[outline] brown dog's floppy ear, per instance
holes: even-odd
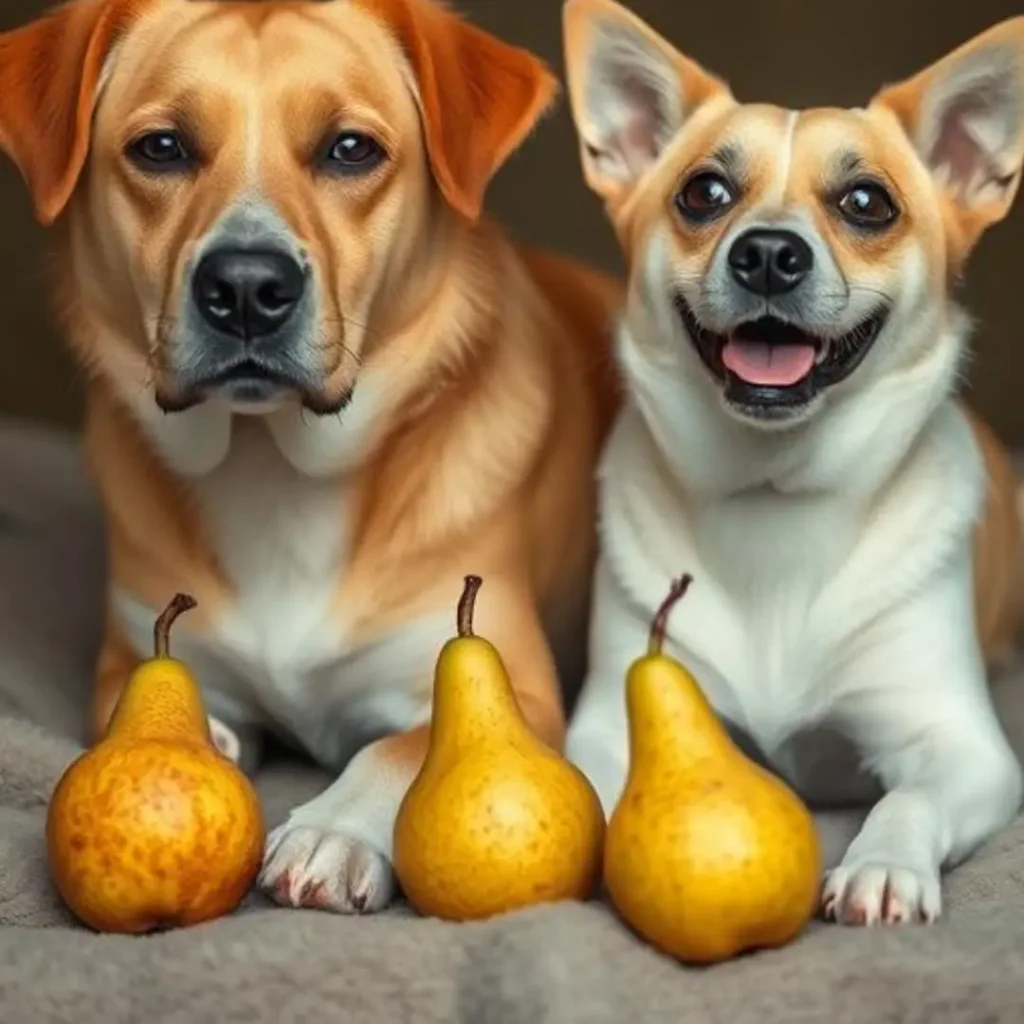
[[[0,148],[13,160],[29,188],[38,221],[50,225],[66,207],[87,158],[93,107],[106,59],[118,38],[140,6],[139,0],[72,0],[25,26],[0,35]]]
[[[727,85],[678,51],[633,13],[611,0],[566,0],[563,10],[563,31],[570,103],[580,140],[583,169],[588,185],[607,201],[616,200],[629,190],[658,159],[665,148],[695,111],[714,98],[732,99]]]
[[[444,197],[453,208],[471,220],[479,218],[487,186],[498,169],[526,137],[557,92],[557,81],[542,61],[525,50],[509,45],[436,4],[413,0],[363,0],[369,9],[378,13],[395,32],[410,61],[418,83],[426,146],[432,169]]]
[[[926,166],[952,202],[968,243],[972,243],[983,230],[1006,215],[1019,185],[1024,157],[1024,17],[1016,17],[998,24],[904,82],[881,89],[871,106],[886,108],[895,115]]]

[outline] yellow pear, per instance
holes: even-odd
[[[247,777],[213,746],[199,687],[186,666],[168,655],[168,635],[175,617],[196,605],[191,596],[178,594],[157,621],[154,629],[155,657],[142,663],[127,681],[104,738],[70,765],[58,784],[49,803],[46,833],[51,873],[62,898],[81,921],[98,931],[136,933],[197,923],[226,914],[237,907],[253,884],[261,862],[265,831],[259,801]]]
[[[444,644],[436,664],[430,741],[424,764],[401,804],[394,832],[394,867],[407,899],[421,914],[453,920],[480,919],[536,903],[589,897],[599,879],[605,823],[598,797],[583,774],[533,733],[521,712],[500,655],[490,642],[473,634],[473,607],[482,579],[468,575],[457,612],[458,635]]]
[[[609,822],[605,853],[604,879],[610,899],[624,919],[651,944],[686,963],[707,964],[727,959],[744,951],[785,945],[803,930],[816,908],[822,871],[820,843],[811,815],[801,800],[782,781],[747,758],[733,742],[693,677],[676,661],[662,652],[668,614],[690,585],[691,576],[676,580],[653,622],[648,653],[631,664],[625,683],[630,743],[630,768],[625,788]]]

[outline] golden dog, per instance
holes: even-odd
[[[361,913],[385,906],[393,890],[389,859],[394,813],[425,751],[435,653],[454,628],[454,607],[466,572],[483,575],[477,628],[502,650],[523,710],[540,736],[556,747],[563,742],[564,714],[557,668],[569,679],[581,675],[594,536],[594,463],[616,398],[608,368],[606,323],[618,289],[594,272],[515,246],[480,213],[486,185],[552,100],[556,82],[540,62],[424,0],[241,3],[180,0],[78,0],[0,38],[0,144],[21,170],[42,223],[59,222],[61,310],[69,342],[89,372],[86,450],[107,511],[111,566],[109,616],[96,685],[95,731],[102,732],[126,676],[150,650],[152,618],[176,591],[190,591],[200,602],[176,635],[176,654],[194,664],[204,685],[214,738],[225,752],[252,767],[259,738],[272,730],[342,772],[336,782],[270,835],[261,884],[282,903]]]

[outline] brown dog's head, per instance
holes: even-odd
[[[25,27],[0,36],[0,145],[21,170],[42,223],[66,220],[77,304],[87,306],[92,333],[74,338],[89,361],[120,375],[143,377],[164,410],[178,410],[211,398],[256,412],[293,395],[315,412],[335,412],[344,405],[372,341],[429,295],[440,249],[479,217],[486,184],[553,97],[555,80],[535,57],[499,41],[426,0],[269,0],[260,3],[193,0],[73,0]]]
[[[660,338],[659,360],[679,360],[683,376],[718,392],[731,416],[760,427],[803,421],[817,409],[923,360],[951,336],[958,314],[952,301],[952,283],[982,230],[1005,215],[1018,187],[1024,155],[1024,18],[1012,19],[990,30],[902,84],[882,89],[865,109],[792,111],[737,101],[723,82],[707,72],[612,0],[567,0],[565,22],[569,89],[587,183],[603,197],[632,265],[633,305],[654,327],[639,334]]]

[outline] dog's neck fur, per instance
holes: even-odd
[[[666,558],[680,557],[678,530],[688,535],[701,564],[728,592],[771,602],[814,593],[839,571],[862,535],[864,521],[875,514],[916,521],[917,505],[902,493],[900,481],[941,478],[937,465],[972,442],[951,402],[968,328],[967,317],[953,306],[934,305],[930,316],[901,316],[887,328],[905,332],[897,343],[890,334],[885,347],[868,355],[883,358],[902,351],[918,353],[912,361],[848,392],[828,395],[828,405],[806,423],[784,430],[759,431],[729,416],[712,381],[692,377],[706,372],[691,351],[677,319],[658,312],[660,304],[638,302],[634,293],[621,324],[618,348],[630,398],[618,432],[631,455],[624,458],[613,439],[609,456],[617,468],[605,474],[604,515],[634,520],[634,533],[644,536],[649,565],[662,567]],[[967,473],[927,525],[934,535],[926,556],[945,551],[948,540],[966,530],[980,495],[980,460],[977,474]],[[607,534],[607,557],[628,576],[617,533]],[[911,583],[920,577],[919,565],[904,575]],[[930,333],[942,340],[926,346],[921,341]],[[690,375],[689,387],[680,389],[680,374]],[[637,507],[638,496],[658,513]],[[927,494],[934,484],[917,484]]]
[[[934,413],[951,397],[956,385],[969,329],[968,315],[952,303],[934,307],[929,316],[902,316],[887,329],[887,347],[920,353],[912,362],[852,391],[837,391],[827,396],[828,405],[809,421],[783,430],[758,430],[728,415],[713,384],[706,379],[694,380],[685,401],[678,395],[677,373],[706,374],[693,358],[685,371],[679,365],[681,347],[690,345],[675,317],[633,296],[621,326],[619,342],[620,362],[630,385],[629,392],[668,470],[689,503],[708,504],[759,491],[785,496],[835,495],[868,504],[911,451]],[[918,341],[929,334],[941,340],[927,348]],[[900,416],[892,416],[894,397],[899,396]],[[671,372],[664,372],[661,358],[676,364]],[[903,335],[896,342],[892,331]]]

